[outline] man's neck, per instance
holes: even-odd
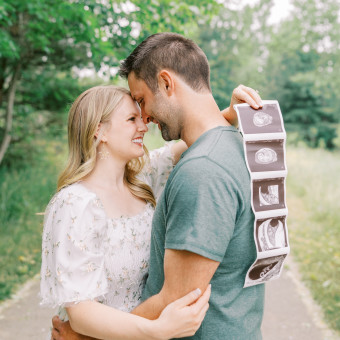
[[[211,93],[207,93],[203,94],[198,94],[194,96],[191,100],[187,102],[186,107],[183,128],[181,132],[181,139],[185,141],[188,146],[189,147],[205,132],[214,128],[218,126],[229,126],[230,124],[225,120],[220,111]]]

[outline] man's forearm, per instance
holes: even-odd
[[[131,313],[148,319],[153,320],[158,318],[162,311],[166,306],[167,305],[163,298],[161,294],[157,294],[153,296],[146,300],[135,308]]]

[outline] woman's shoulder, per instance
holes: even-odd
[[[99,200],[95,194],[88,190],[83,186],[75,183],[58,191],[50,201],[46,209],[44,219],[44,235],[54,230],[60,230],[57,232],[61,233],[66,230],[68,234],[72,234],[74,238],[78,238],[74,235],[82,235],[83,239],[88,234],[94,231],[99,233],[104,232],[107,225],[107,219],[103,208]]]
[[[83,210],[90,207],[88,206],[100,207],[100,203],[97,197],[94,193],[90,191],[84,186],[78,182],[67,186],[58,191],[52,198],[49,203],[46,209],[48,211],[53,207],[56,209],[70,208],[78,210]]]

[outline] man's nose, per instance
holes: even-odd
[[[152,120],[151,116],[145,113],[144,109],[142,109],[141,112],[143,121],[145,124],[149,124]]]

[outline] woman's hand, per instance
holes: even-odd
[[[159,318],[153,322],[152,328],[157,339],[164,339],[188,337],[194,335],[200,326],[209,307],[209,300],[211,292],[211,286],[210,284],[202,296],[199,289],[193,291],[181,298],[168,305],[162,312]]]
[[[237,104],[245,103],[249,104],[252,108],[257,109],[263,106],[261,98],[257,91],[249,87],[243,85],[239,85],[238,87],[234,89],[232,95],[230,105],[229,107],[222,111],[222,114],[226,120],[228,120],[231,125],[238,127],[238,121],[237,114],[233,106]]]

